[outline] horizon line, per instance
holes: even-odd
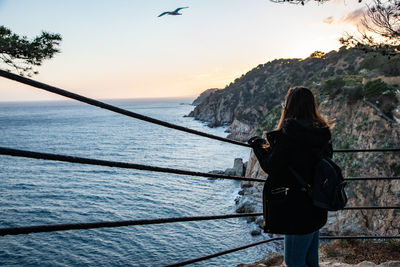
[[[167,100],[192,99],[196,99],[199,95],[197,96],[181,96],[161,97],[140,97],[136,98],[132,97],[126,98],[96,98],[96,100],[103,101],[132,101],[130,100],[138,101],[142,101],[163,100]],[[57,99],[37,100],[16,100],[4,101],[0,100],[0,104],[7,103],[30,103],[51,102],[73,102],[80,103],[80,102],[73,99],[70,99],[66,98],[64,99]]]

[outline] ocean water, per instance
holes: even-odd
[[[230,214],[235,212],[234,200],[240,188],[240,181],[210,180],[206,178],[142,171],[83,165],[5,156],[0,156],[0,227],[9,227],[48,224],[145,219],[187,216]],[[181,132],[127,117],[84,104],[70,101],[52,102],[0,103],[0,146],[20,149],[142,164],[205,172],[217,169],[222,170],[232,167],[234,158],[241,157],[247,162],[250,150],[246,148]],[[0,266],[161,266],[252,243],[268,237],[249,235],[254,225],[246,223],[246,217],[223,220],[174,223],[88,230],[79,230],[0,237]],[[168,100],[139,100],[109,101],[107,102],[132,111],[183,126],[221,136],[227,136],[223,128],[208,128],[205,124],[184,116],[193,109],[190,99],[172,99]],[[269,252],[279,249],[280,243],[262,245],[194,264],[191,266],[235,266],[240,263],[250,263],[267,256]]]

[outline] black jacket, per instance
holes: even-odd
[[[331,134],[329,129],[314,126],[310,122],[301,120],[287,119],[280,130],[269,132],[267,138],[270,147],[266,149],[262,148],[261,143],[257,141],[253,146],[254,152],[263,170],[269,175],[263,189],[264,228],[265,232],[281,234],[304,234],[313,232],[321,228],[326,223],[327,217],[327,211],[316,207],[312,205],[311,200],[304,191],[302,191],[301,186],[289,170],[290,166],[310,184],[313,176],[313,169],[316,162],[318,153],[322,153],[332,158],[332,147],[330,144]]]

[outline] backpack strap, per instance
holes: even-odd
[[[301,190],[304,191],[312,198],[312,186],[305,181],[299,174],[298,172],[294,170],[291,166],[288,166],[288,168],[291,173],[295,178],[298,183],[302,186]],[[332,153],[332,144],[330,139],[321,149],[314,154],[316,162],[327,156],[330,158]],[[329,155],[324,155],[326,153]]]
[[[288,167],[290,171],[296,179],[298,183],[302,186],[301,190],[306,192],[311,198],[312,194],[312,189],[311,185],[306,182],[293,168],[289,166],[290,167]]]
[[[320,152],[316,155],[320,158],[326,158],[324,157],[332,158],[333,154],[332,143],[330,139],[322,148]]]

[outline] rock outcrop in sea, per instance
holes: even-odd
[[[236,158],[235,157],[233,166],[232,168],[228,168],[224,171],[220,170],[214,170],[209,172],[209,173],[216,174],[222,174],[232,176],[244,176],[246,170],[247,164],[247,163],[248,162],[244,163],[242,158]],[[214,178],[210,178],[208,179],[212,179]]]

